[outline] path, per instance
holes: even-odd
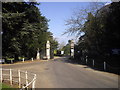
[[[9,65],[3,65],[3,68],[12,68],[17,69],[26,70],[30,72],[36,73],[37,75],[36,88],[118,88],[118,75],[113,74],[104,72],[96,71],[89,68],[83,68],[86,67],[82,65],[72,64],[64,62],[65,58],[58,58],[54,60],[44,61],[37,61],[29,63],[25,63]]]

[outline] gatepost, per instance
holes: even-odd
[[[70,51],[71,49],[70,53],[70,56],[74,58],[74,42],[72,38],[70,45]]]
[[[47,41],[46,46],[46,58],[49,59],[50,59],[50,43],[51,42]]]

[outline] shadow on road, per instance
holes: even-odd
[[[88,68],[99,71],[113,73],[119,75],[120,75],[119,71],[120,71],[119,69],[114,71],[115,70],[106,69],[105,71],[103,67],[100,67],[96,65],[93,67],[92,65],[88,64],[87,64],[84,62],[79,62],[76,60],[69,59],[71,58],[68,56],[64,56],[66,57],[59,57],[54,59],[54,61],[60,61],[58,62],[68,63],[76,65],[86,65],[82,68]]]

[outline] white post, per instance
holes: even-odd
[[[23,57],[23,61],[24,63],[24,59]]]
[[[93,68],[94,66],[94,59],[93,61]]]
[[[51,42],[47,41],[46,46],[46,56],[49,61],[50,58],[50,43]]]
[[[106,62],[104,62],[104,72],[106,69]]]
[[[34,77],[35,78],[33,83],[32,84],[32,90],[35,90],[35,86],[36,78],[36,73]]]
[[[13,62],[13,60],[11,60],[11,65]]]
[[[32,60],[33,62],[33,57]]]
[[[75,58],[74,57],[74,43],[73,38],[70,43],[70,51],[71,49],[70,53],[71,57]]]
[[[19,80],[19,88],[21,88],[21,81],[20,74],[20,70],[18,70],[18,74]]]
[[[2,84],[2,67],[0,70],[1,82]]]
[[[28,77],[27,70],[25,74],[26,74],[26,85],[28,85]],[[28,87],[27,86],[27,88],[28,88]]]
[[[10,69],[10,83],[12,86],[12,69]]]
[[[39,60],[40,60],[40,54],[39,49],[38,47],[36,59]]]
[[[87,55],[86,57],[86,65],[87,63]]]
[[[35,88],[35,80],[32,84],[32,90],[36,89]]]

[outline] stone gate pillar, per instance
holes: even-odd
[[[36,59],[39,60],[40,58],[39,48],[38,47]]]
[[[50,43],[51,42],[47,41],[46,46],[46,58],[49,59],[50,59]]]
[[[70,56],[74,58],[74,42],[75,41],[71,40],[70,47]]]

